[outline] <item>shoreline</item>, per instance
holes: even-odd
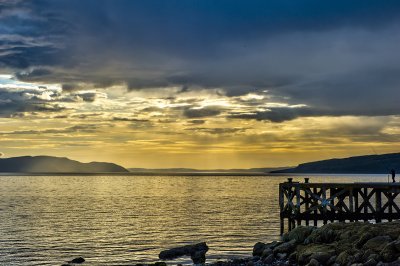
[[[252,254],[244,258],[236,258],[209,263],[198,263],[193,265],[224,266],[299,266],[305,265],[310,266],[391,266],[400,265],[400,221],[396,221],[373,224],[368,222],[353,222],[349,223],[337,222],[327,224],[321,227],[305,226],[299,226],[283,235],[281,241],[275,241],[268,243],[259,242],[254,245]],[[151,264],[138,264],[135,266],[163,266],[168,265],[164,262],[158,262]]]

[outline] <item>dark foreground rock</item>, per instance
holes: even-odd
[[[319,228],[308,226],[300,226],[282,236],[282,241],[276,241],[269,243],[265,243],[259,242],[254,245],[252,256],[211,263],[207,266],[324,266],[400,266],[400,221],[375,224],[359,222],[351,223],[333,223],[325,225]],[[185,246],[164,251],[159,254],[160,259],[173,259],[182,256],[191,256],[194,264],[205,264],[206,259],[205,255],[208,250],[206,243],[198,243],[200,244]]]
[[[192,245],[187,245],[182,247],[178,247],[167,250],[160,252],[159,257],[162,260],[168,260],[177,258],[183,256],[190,256],[194,264],[204,264],[206,260],[206,259],[205,255],[209,248],[205,242],[204,242]]]
[[[253,258],[259,256],[259,260],[251,262],[246,262],[245,266],[280,265],[337,266],[345,265],[356,266],[400,266],[400,221],[376,224],[364,223],[359,222],[355,223],[333,223],[325,225],[319,228],[306,226],[299,226],[283,236],[281,242],[263,243],[257,243],[253,249]],[[230,262],[226,265],[233,265]]]

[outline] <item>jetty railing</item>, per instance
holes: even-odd
[[[286,219],[289,231],[301,224],[309,225],[312,221],[314,226],[318,226],[318,221],[325,223],[339,221],[347,221],[351,222],[360,221],[374,221],[378,223],[386,220],[389,221],[400,219],[400,196],[400,184],[395,183],[309,183],[306,177],[305,183],[293,182],[290,177],[287,182],[279,184],[280,225],[280,230],[281,236],[284,232]]]

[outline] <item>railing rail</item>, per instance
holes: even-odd
[[[311,220],[316,227],[321,220],[324,224],[329,222],[340,221],[371,221],[380,222],[384,220],[391,221],[396,219],[400,219],[400,184],[394,183],[309,183],[307,178],[305,183],[295,182],[290,181],[279,184],[280,224],[282,235],[284,231],[285,219],[287,222],[289,231],[303,222],[308,226]]]

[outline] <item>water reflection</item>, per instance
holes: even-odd
[[[0,265],[58,265],[72,258],[81,256],[87,259],[86,265],[130,265],[140,262],[155,261],[161,249],[205,240],[210,247],[207,259],[226,258],[233,255],[249,255],[255,242],[278,239],[279,228],[278,201],[278,184],[287,178],[276,176],[261,177],[240,176],[51,176],[1,176],[0,199]],[[310,182],[325,182],[332,180],[339,182],[374,180],[386,180],[386,176],[339,176],[321,177],[313,176]],[[295,180],[303,180],[303,176],[296,176]],[[185,259],[176,262],[189,262]]]

